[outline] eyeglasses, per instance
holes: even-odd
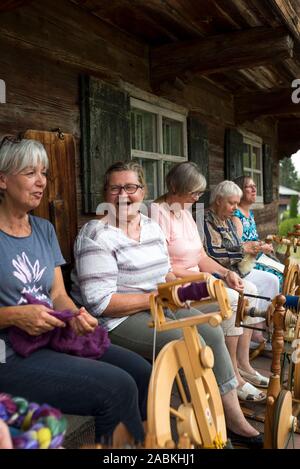
[[[4,137],[3,137],[0,143],[0,150],[4,144],[9,142],[10,143],[16,144],[21,142],[22,138],[21,137],[17,137],[12,135],[8,135]]]
[[[254,190],[258,187],[254,184],[250,184],[252,185],[245,185],[244,188],[247,189],[254,189]]]
[[[126,193],[131,195],[136,193],[139,188],[143,190],[143,186],[142,185],[134,184],[125,184],[124,186],[118,185],[114,185],[108,186],[108,190],[112,195],[116,195],[120,194],[123,189],[124,189]]]
[[[188,193],[194,198],[199,198],[203,195],[203,191],[195,191]]]

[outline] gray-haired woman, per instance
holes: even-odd
[[[1,192],[0,215],[0,339],[6,343],[6,362],[1,364],[0,381],[0,391],[16,395],[21,395],[30,401],[47,402],[66,413],[91,416],[95,418],[96,443],[117,435],[115,430],[123,430],[122,435],[129,433],[136,441],[142,441],[144,436],[142,420],[146,420],[146,407],[151,366],[141,357],[126,349],[110,345],[100,358],[92,359],[60,352],[44,346],[30,354],[20,355],[14,351],[9,339],[9,327],[14,326],[20,330],[19,335],[24,345],[24,335],[35,336],[38,340],[56,328],[65,328],[65,323],[52,315],[54,309],[61,311],[66,310],[74,314],[69,323],[72,330],[78,335],[85,335],[94,331],[98,324],[97,320],[83,308],[78,308],[67,294],[65,289],[60,266],[65,263],[60,250],[53,226],[47,220],[34,216],[30,212],[39,206],[47,183],[48,158],[45,149],[41,143],[30,139],[15,140],[6,136],[0,144],[0,188]],[[27,293],[34,297],[36,303],[42,300],[44,304],[28,304]]]
[[[252,252],[253,247],[252,244],[243,246],[243,245],[237,233],[236,228],[231,218],[239,203],[242,195],[242,191],[234,182],[226,180],[217,185],[211,193],[210,207],[205,214],[204,232],[205,230],[205,247],[208,255],[221,265],[236,272],[243,278],[245,285],[244,293],[254,293],[248,291],[247,282],[249,282],[256,287],[258,295],[273,298],[279,293],[279,282],[277,277],[272,274],[253,269],[253,263],[247,259],[246,252]],[[255,377],[256,372],[249,363],[244,361],[238,350],[237,353],[240,374],[247,380],[251,380],[251,376]],[[245,330],[243,336],[244,346],[249,348],[252,332],[251,330]],[[271,302],[261,299],[257,301],[257,308],[262,309],[266,309]],[[249,318],[248,323],[254,323],[256,318]]]

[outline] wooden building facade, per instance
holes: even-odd
[[[0,78],[6,84],[6,103],[0,103],[0,135],[23,132],[27,137],[39,138],[46,146],[51,162],[48,194],[39,213],[54,221],[65,256],[70,259],[71,247],[78,228],[93,215],[101,197],[101,178],[108,165],[120,159],[136,158],[144,165],[151,198],[162,192],[164,175],[173,163],[187,159],[197,162],[207,178],[210,189],[225,178],[232,179],[242,174],[251,174],[258,186],[258,202],[256,214],[261,236],[276,232],[278,208],[278,160],[300,149],[300,107],[297,90],[300,85],[300,2],[296,0],[63,0],[3,0],[0,5]]]

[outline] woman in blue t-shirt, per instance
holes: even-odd
[[[67,310],[79,314],[70,319],[69,327],[76,333],[75,337],[93,333],[99,322],[83,308],[78,309],[66,292],[60,267],[64,262],[53,227],[47,220],[29,214],[39,206],[47,183],[48,158],[43,145],[33,140],[15,140],[6,136],[0,144],[0,339],[5,342],[6,360],[2,360],[0,374],[0,391],[14,395],[21,395],[30,401],[46,402],[67,414],[95,417],[95,442],[109,441],[122,433],[138,442],[144,440],[143,421],[146,420],[146,409],[148,386],[151,368],[147,361],[133,352],[111,344],[101,357],[96,359],[85,358],[43,347],[24,357],[15,352],[8,338],[11,332],[10,327],[15,326],[24,333],[41,340],[47,332],[66,327],[65,323],[50,313],[54,310]],[[36,304],[28,304],[28,295],[34,298]]]

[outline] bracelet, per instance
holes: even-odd
[[[58,410],[46,404],[40,405],[34,403],[30,403],[25,399],[18,397],[11,397],[10,395],[2,393],[0,396],[0,416],[9,427],[12,439],[14,449],[47,449],[58,448],[61,446],[66,430],[66,420]]]

